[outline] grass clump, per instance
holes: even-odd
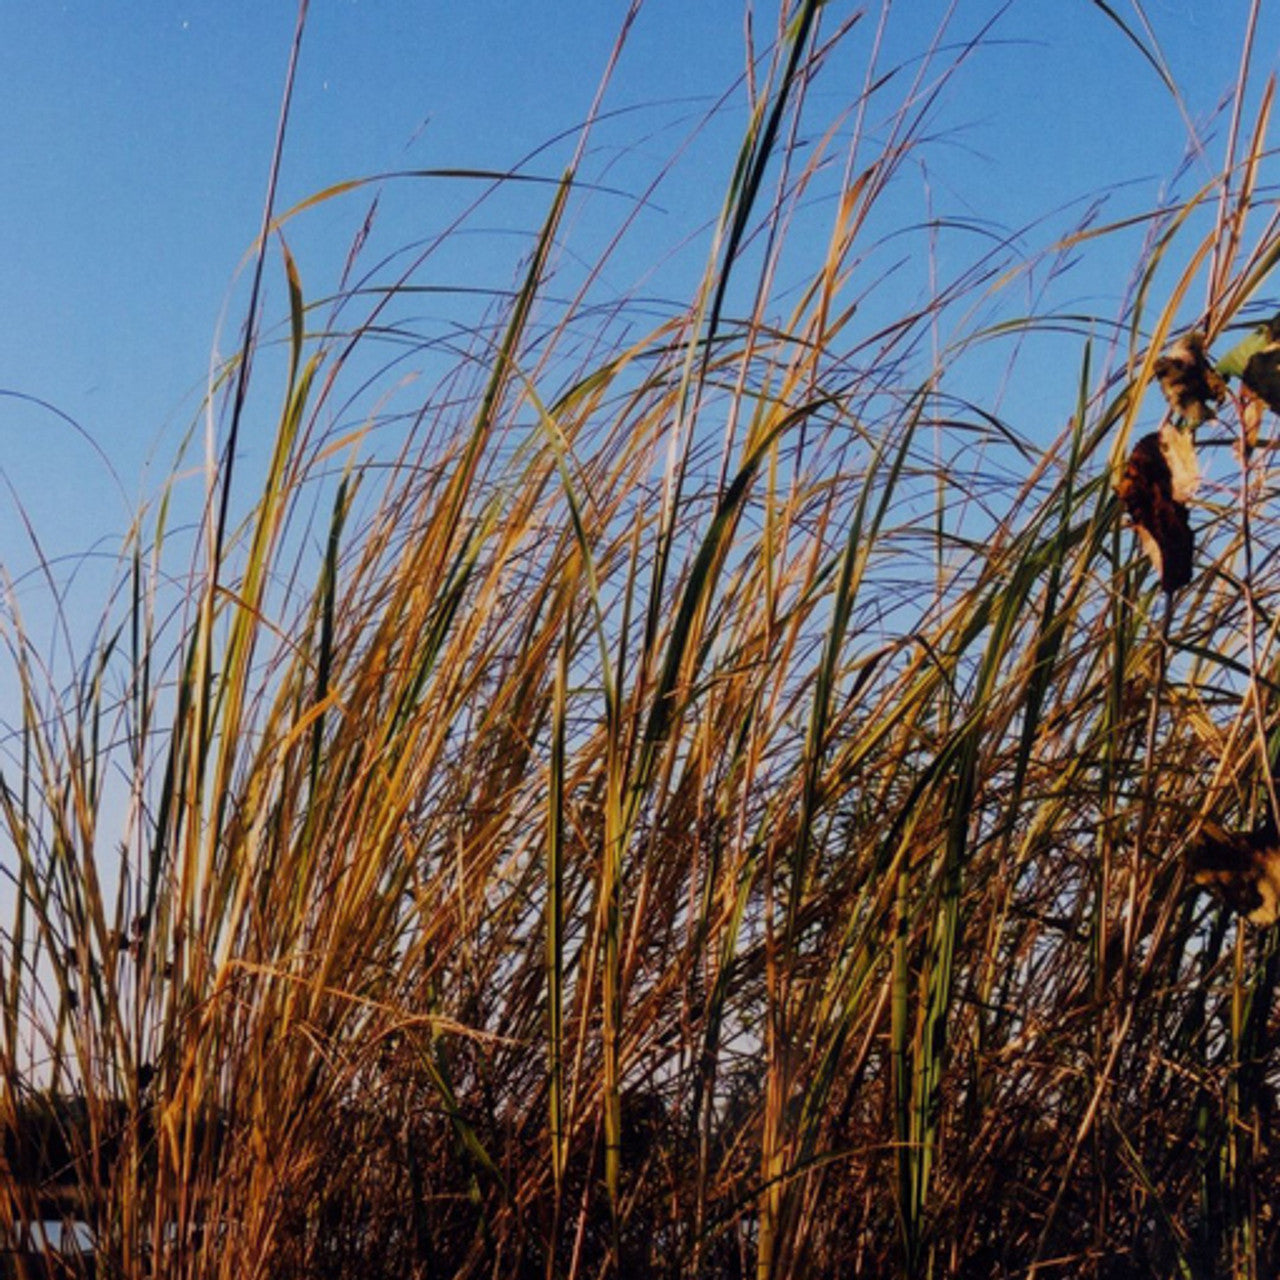
[[[352,183],[265,219],[260,280],[284,280],[288,315],[249,335],[209,393],[214,440],[192,539],[182,529],[183,479],[137,522],[100,627],[63,672],[11,609],[3,633],[21,707],[0,776],[11,906],[0,954],[3,1194],[21,1269],[53,1268],[38,1223],[86,1222],[96,1254],[64,1250],[60,1265],[116,1275],[672,1276],[1269,1274],[1278,1261],[1270,1211],[1274,946],[1184,887],[1182,856],[1208,820],[1238,826],[1274,805],[1276,510],[1267,453],[1242,451],[1241,482],[1195,500],[1199,542],[1191,584],[1166,600],[1121,523],[1114,487],[1158,357],[1183,327],[1191,287],[1207,284],[1201,323],[1211,347],[1259,308],[1278,237],[1259,196],[1268,95],[1248,143],[1238,121],[1221,174],[1182,204],[1153,210],[1123,315],[1094,320],[1001,311],[1027,264],[1007,238],[940,275],[915,303],[881,269],[899,181],[959,60],[942,33],[899,97],[863,19],[799,0],[754,58],[749,111],[702,276],[656,320],[637,296],[602,302],[596,265],[575,278],[566,245],[592,187],[583,174],[595,113],[562,175],[402,174],[395,183],[474,184],[483,203],[516,190],[539,217],[512,288],[450,333],[445,361],[412,310],[426,251],[366,265],[368,221],[332,295],[313,302],[287,244],[316,202],[356,199]],[[1063,329],[1079,364],[1078,391],[1048,442],[972,400],[991,353]],[[866,51],[865,90],[849,114],[813,120],[824,68],[849,48]],[[284,391],[266,466],[248,477],[235,447],[264,412],[253,392],[278,370]],[[1129,221],[1046,246],[1048,258],[1125,230]],[[1199,438],[1237,423],[1229,400]]]

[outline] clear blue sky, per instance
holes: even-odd
[[[54,553],[118,544],[132,502],[167,474],[177,437],[196,409],[220,312],[234,273],[256,234],[296,8],[289,0],[0,0],[0,111],[5,193],[0,205],[0,391],[47,400],[89,435],[123,480],[125,501],[92,448],[59,418],[12,396],[0,398],[0,468]],[[314,0],[307,25],[283,179],[282,207],[341,179],[409,166],[507,167],[584,117],[625,8],[621,0],[472,0]],[[1014,0],[940,104],[928,178],[937,206],[1014,228],[1119,182],[1113,212],[1150,206],[1186,150],[1185,126],[1151,70],[1088,0]],[[742,0],[648,0],[631,35],[609,103],[640,108],[602,130],[596,164],[622,187],[658,166],[685,135],[690,118],[733,84],[743,65]],[[1147,0],[1146,10],[1197,119],[1207,120],[1234,80],[1245,0]],[[713,217],[729,174],[742,117],[740,94],[701,143],[621,264],[640,274]],[[330,286],[364,206],[348,202],[316,210],[297,240],[306,285]],[[378,232],[389,246],[432,234],[444,221],[453,194],[419,183],[389,200]],[[934,0],[899,0],[893,11],[886,63],[922,50],[947,6]],[[1061,288],[1106,315],[1125,284],[1122,263],[1100,254],[1085,257]],[[475,269],[492,283],[517,259],[503,237],[527,229],[517,212],[505,227],[500,206],[474,236]],[[0,489],[0,560],[13,570],[29,563],[7,493]],[[966,36],[1003,7],[990,0],[958,0],[953,31]],[[1270,71],[1280,32],[1272,5],[1258,40],[1260,72]],[[858,88],[854,65],[822,84],[828,96]],[[759,0],[756,21],[762,40],[772,28],[773,9]],[[534,167],[554,174],[566,153],[563,146]],[[232,306],[224,351],[242,316]],[[708,244],[704,232],[688,250],[698,260]],[[832,0],[832,18],[856,6]]]

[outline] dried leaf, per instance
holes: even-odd
[[[1250,449],[1255,447],[1259,439],[1261,423],[1265,407],[1262,401],[1245,393],[1241,400],[1241,418],[1244,426],[1246,447]]]
[[[1125,466],[1117,491],[1166,592],[1170,594],[1191,582],[1194,538],[1185,504],[1175,496],[1174,479],[1160,433],[1150,433],[1138,441]]]
[[[1187,865],[1195,883],[1218,897],[1234,910],[1255,924],[1268,926],[1280,919],[1280,843],[1275,826],[1268,820],[1251,832],[1229,832],[1213,824],[1207,824],[1199,840],[1187,853]]]
[[[1217,363],[1217,371],[1225,378],[1239,376],[1241,381],[1240,407],[1247,446],[1252,449],[1257,443],[1261,421],[1266,408],[1280,414],[1280,315],[1277,315],[1239,342]]]
[[[1280,315],[1267,323],[1258,327],[1229,350],[1216,364],[1216,371],[1224,379],[1228,380],[1234,377],[1242,377],[1247,366],[1252,357],[1280,336]]]
[[[1242,375],[1242,382],[1249,392],[1262,401],[1274,412],[1280,413],[1280,342],[1274,342],[1251,356]]]
[[[1167,423],[1160,428],[1159,435],[1160,447],[1170,474],[1170,493],[1175,502],[1186,503],[1193,497],[1199,486],[1200,472],[1198,460],[1190,433]]]
[[[1205,336],[1197,330],[1180,337],[1154,365],[1154,373],[1175,416],[1192,428],[1215,416],[1215,410],[1210,406],[1222,400],[1228,394],[1225,383],[1207,359]]]

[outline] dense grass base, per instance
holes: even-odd
[[[622,1277],[1275,1275],[1274,936],[1247,929],[1188,887],[1181,860],[1207,819],[1240,828],[1273,807],[1280,574],[1271,451],[1261,448],[1198,498],[1192,584],[1166,600],[1122,521],[1112,487],[1138,421],[1164,409],[1144,397],[1156,358],[1185,323],[1186,291],[1204,281],[1209,344],[1247,314],[1278,251],[1274,219],[1252,226],[1269,95],[1249,146],[1237,120],[1220,180],[1152,215],[1126,311],[1109,324],[1000,312],[1026,254],[1007,243],[940,277],[922,304],[891,311],[872,287],[880,211],[921,139],[931,95],[889,92],[869,45],[865,104],[835,121],[810,122],[811,85],[863,27],[804,0],[757,63],[754,104],[704,275],[661,320],[629,297],[605,307],[564,246],[591,187],[579,173],[591,123],[564,178],[514,184],[540,216],[514,287],[452,337],[448,361],[412,328],[417,259],[364,267],[365,224],[334,296],[312,305],[287,249],[288,323],[249,334],[209,394],[216,441],[194,505],[182,472],[132,534],[100,625],[64,671],[12,608],[3,624],[20,711],[0,772],[9,917],[0,936],[0,1221],[13,1222],[9,1272],[150,1276]],[[1080,365],[1078,398],[1040,414],[1062,425],[1051,441],[970,402],[994,351],[1051,332]],[[271,453],[255,476],[235,448],[267,413],[253,391],[278,373],[285,389]],[[55,1261],[31,1225],[52,1217],[89,1224],[97,1255]],[[299,208],[263,236],[260,280],[281,274],[268,250],[306,220]],[[474,186],[491,198],[512,183],[457,173],[386,180]],[[1240,424],[1230,397],[1198,438],[1231,440]],[[940,40],[916,83],[947,84]],[[357,184],[307,202],[357,199]]]

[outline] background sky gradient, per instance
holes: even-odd
[[[197,412],[223,307],[228,313],[219,350],[231,350],[244,309],[232,282],[257,232],[296,10],[288,0],[79,0],[65,4],[1,1],[0,109],[4,123],[5,200],[0,201],[0,393],[0,563],[19,576],[32,562],[19,504],[51,557],[117,547],[137,502],[170,473],[177,443]],[[555,177],[564,165],[626,11],[620,0],[562,0],[536,5],[497,0],[457,5],[411,0],[314,0],[306,28],[278,208],[345,179],[392,170],[451,166],[512,168],[557,136],[526,168]],[[1188,156],[1188,124],[1151,67],[1089,0],[959,1],[912,0],[892,8],[881,64],[911,66],[949,10],[951,43],[985,31],[984,42],[935,105],[936,136],[915,176],[933,209],[1007,231],[1032,226],[1039,245],[1075,225],[1093,200],[1105,195],[1105,218],[1152,206]],[[688,140],[691,125],[727,94],[716,122],[702,130],[610,272],[613,288],[677,289],[703,261],[744,121],[742,0],[648,0],[631,32],[606,105],[620,113],[595,135],[590,169],[629,195]],[[1244,0],[1150,0],[1144,8],[1196,124],[1212,140],[1226,132],[1222,104],[1236,74],[1240,50],[1217,33],[1244,29]],[[439,275],[500,286],[516,277],[517,243],[537,229],[533,211],[499,204],[455,244]],[[317,208],[290,235],[310,297],[331,284],[367,206],[366,196]],[[1051,283],[1059,304],[1113,315],[1133,262],[1116,241],[1077,255],[1072,269]],[[378,233],[389,250],[437,232],[458,196],[439,185],[412,183],[381,202]],[[1070,411],[1024,389],[1010,387],[1004,413],[1047,413],[1046,438]],[[1280,43],[1280,22],[1272,5],[1256,41],[1262,71]],[[857,98],[862,68],[851,62],[846,74],[825,78],[820,92]],[[757,44],[766,45],[776,20],[772,7],[756,6]],[[870,4],[858,50],[867,50],[881,7]],[[1196,185],[1211,170],[1192,161],[1181,182]],[[1140,28],[1140,13],[1120,3],[1116,11]]]

